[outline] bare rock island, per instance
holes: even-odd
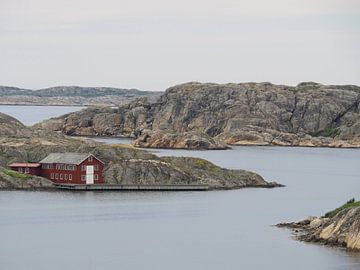
[[[171,87],[158,99],[150,101],[146,98],[142,98],[125,105],[114,108],[88,108],[82,111],[69,114],[43,122],[36,127],[61,132],[68,135],[121,136],[136,138],[135,145],[139,147],[202,149],[225,149],[227,145],[269,145],[292,146],[325,147],[360,147],[360,87],[352,85],[324,85],[312,82],[300,83],[297,87],[267,83],[259,83],[221,84],[192,82]]]

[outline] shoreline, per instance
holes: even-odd
[[[74,104],[70,105],[54,104],[24,104],[6,103],[0,103],[0,106],[35,106],[44,107],[48,106],[65,107],[91,107],[96,105],[78,105]],[[110,105],[109,107],[111,107]]]
[[[161,150],[178,150],[199,151],[209,151],[220,150],[224,151],[229,150],[233,150],[233,147],[270,147],[293,148],[310,148],[341,149],[360,149],[360,146],[343,146],[339,147],[335,146],[322,146],[300,145],[287,145],[265,144],[256,144],[251,143],[247,144],[226,144],[230,147],[225,149],[219,148],[205,149],[201,148],[197,149],[181,148],[172,148],[150,147],[137,147],[130,144],[125,144],[133,147],[137,149],[142,149],[146,150],[150,149]],[[91,139],[95,138],[104,139],[129,139],[135,141],[136,139],[132,137],[120,136],[107,136],[99,135],[101,136],[93,135],[67,135],[68,137],[73,138],[86,138]]]

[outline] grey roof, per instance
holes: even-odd
[[[86,153],[52,153],[38,163],[59,163],[70,164],[74,164],[78,165],[92,154]]]

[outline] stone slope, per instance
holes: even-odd
[[[328,86],[310,82],[300,84],[295,87],[265,83],[217,84],[187,83],[169,88],[156,102],[150,102],[145,99],[141,99],[115,109],[105,108],[89,108],[81,112],[77,112],[41,123],[40,127],[61,131],[70,135],[100,135],[142,137],[135,145],[142,147],[157,147],[161,137],[170,134],[178,134],[179,138],[173,137],[169,144],[179,144],[186,132],[199,135],[204,134],[211,137],[219,144],[262,145],[316,146],[337,147],[360,147],[360,88],[356,86]]]

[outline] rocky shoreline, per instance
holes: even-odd
[[[284,228],[290,228],[292,231],[296,239],[302,241],[344,248],[349,251],[360,252],[360,202],[349,202],[338,209],[334,210],[333,213],[329,213],[322,217],[308,217],[298,222],[282,223],[276,225],[277,227]]]
[[[229,145],[261,145],[354,148],[360,147],[360,87],[351,85],[324,85],[311,82],[301,83],[295,87],[268,83],[213,84],[192,82],[171,87],[158,99],[151,101],[146,98],[142,98],[117,108],[89,108],[42,122],[35,127],[43,129],[57,131],[69,135],[98,136],[122,136],[136,139],[134,143],[135,147],[156,148],[214,149],[227,149]]]

